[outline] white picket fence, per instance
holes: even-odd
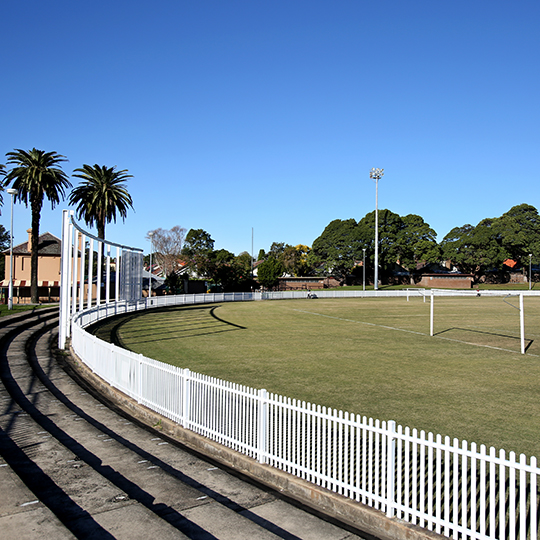
[[[397,518],[456,539],[538,539],[538,470],[536,459],[490,448],[396,425],[393,421],[385,422],[324,407],[224,381],[158,362],[102,341],[84,329],[90,324],[111,316],[151,308],[198,303],[306,298],[306,291],[292,291],[273,293],[236,293],[168,296],[137,300],[119,299],[123,281],[130,283],[124,295],[133,297],[136,287],[140,287],[140,277],[133,263],[141,250],[110,244],[117,248],[115,296],[108,288],[92,307],[91,289],[74,280],[85,266],[84,248],[77,257],[78,247],[90,239],[88,253],[93,254],[93,242],[97,242],[98,269],[101,256],[100,240],[77,228],[70,215],[64,212],[60,348],[70,336],[73,350],[92,370],[111,385],[151,409],[195,432],[253,458],[386,513],[389,518]],[[422,291],[317,291],[317,296],[330,298],[423,295]],[[109,284],[112,248],[105,243],[106,280]],[[82,273],[90,284],[94,255],[85,257],[88,269]],[[435,291],[435,295],[462,294],[472,295],[476,292]],[[523,291],[525,295],[538,295],[536,291]],[[127,277],[119,277],[120,269]]]
[[[72,344],[75,352],[94,371],[110,384],[144,405],[189,429],[248,456],[382,511],[386,514],[454,538],[495,539],[537,539],[538,473],[536,458],[516,457],[515,453],[458,441],[386,422],[331,409],[224,381],[158,362],[102,341],[85,331],[84,327],[105,317],[150,307],[146,299],[138,302],[112,302],[79,312],[73,317]],[[212,302],[260,300],[260,294],[232,293],[205,295],[182,295],[151,299],[154,307]]]

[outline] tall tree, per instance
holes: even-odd
[[[540,217],[537,210],[534,206],[526,204],[522,204],[513,207],[498,219],[500,230],[500,235],[501,243],[508,253],[508,257],[525,266],[529,260],[529,254],[532,254],[536,259],[540,253]]]
[[[273,256],[269,256],[265,261],[258,266],[258,281],[263,287],[272,288],[278,284],[280,278],[283,274],[285,270],[282,262]]]
[[[308,258],[310,262],[313,266],[324,264],[325,272],[333,275],[344,283],[348,274],[353,270],[355,264],[355,260],[361,260],[364,244],[359,236],[360,231],[355,218],[344,220],[336,219],[329,223],[323,232],[313,243],[312,250]]]
[[[209,233],[201,229],[190,229],[186,236],[182,253],[183,256],[188,258],[200,277],[210,277],[212,270],[212,255],[214,248],[214,241]]]
[[[474,227],[468,223],[462,226],[453,228],[443,239],[440,244],[443,259],[450,260],[452,264],[458,266],[461,271],[467,273],[473,273],[476,267],[475,250],[473,244],[473,237]]]
[[[129,208],[133,208],[133,202],[131,196],[127,190],[125,183],[127,179],[132,177],[127,170],[116,171],[116,166],[112,167],[100,166],[96,164],[92,167],[84,164],[82,168],[75,169],[73,176],[84,180],[70,193],[69,204],[77,205],[76,209],[77,219],[82,218],[88,226],[96,225],[99,238],[105,239],[105,224],[116,220],[117,212],[124,221]]]
[[[410,214],[402,217],[402,227],[397,236],[397,247],[399,254],[399,261],[401,265],[411,271],[415,269],[418,262],[433,263],[440,261],[440,249],[437,243],[436,236],[436,232],[424,221],[422,217],[414,214]]]
[[[44,198],[48,199],[51,203],[52,208],[64,199],[65,189],[71,187],[68,177],[60,167],[61,162],[67,161],[66,157],[54,152],[46,152],[33,148],[32,150],[26,151],[19,149],[5,154],[8,158],[7,163],[13,166],[6,176],[5,185],[12,185],[18,192],[15,198],[31,208],[31,303],[38,303],[38,243],[40,219]]]

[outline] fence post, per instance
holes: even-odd
[[[182,406],[182,427],[189,429],[190,407],[190,398],[189,394],[190,386],[190,370],[187,368],[183,368],[182,394],[183,403]]]
[[[268,413],[268,392],[264,389],[260,389],[258,393],[258,441],[257,446],[259,463],[266,463],[267,437]]]
[[[434,334],[434,292],[432,289],[431,292],[430,313],[430,336],[432,337]]]
[[[71,214],[68,210],[63,210],[62,235],[62,246],[61,265],[60,288],[60,313],[59,336],[59,348],[64,350],[66,341],[70,333],[70,300],[69,296],[70,292],[69,274],[70,256],[71,255],[69,241],[71,223],[69,222]]]
[[[388,422],[387,429],[387,476],[386,480],[387,492],[387,517],[391,518],[394,517],[395,507],[395,480],[396,458],[396,439],[395,435],[396,431],[396,422],[392,420]]]

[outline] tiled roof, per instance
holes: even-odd
[[[38,241],[38,254],[41,256],[45,255],[56,256],[61,256],[61,240],[50,233],[47,232],[39,236]],[[30,251],[28,249],[28,242],[25,242],[13,247],[13,251],[14,255],[30,255]],[[10,250],[8,249],[2,252],[8,255]]]

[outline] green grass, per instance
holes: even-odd
[[[338,299],[294,300],[188,306],[134,314],[118,319],[109,320],[97,330],[98,335],[147,356],[216,377],[291,397],[412,427],[540,457],[540,298],[525,298],[527,355],[520,355],[519,312],[499,298],[439,298],[435,299],[435,337],[429,337],[429,303],[419,298]]]

